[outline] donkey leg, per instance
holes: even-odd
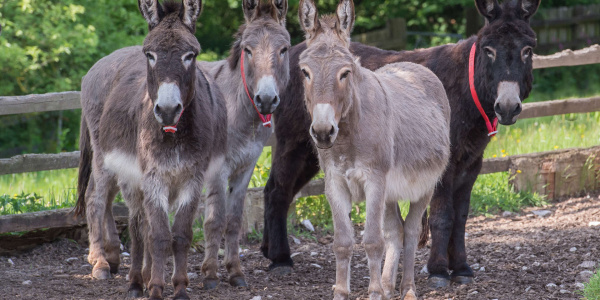
[[[472,188],[476,180],[482,165],[482,158],[469,167],[462,179],[459,186],[455,189],[453,196],[454,203],[453,204],[455,216],[448,249],[449,259],[449,269],[452,271],[451,276],[451,281],[461,284],[471,283],[473,279],[474,275],[473,271],[466,261],[465,232],[465,228],[468,216]]]
[[[448,247],[451,233],[454,221],[454,211],[452,203],[452,190],[454,177],[452,165],[449,165],[439,184],[438,182],[431,201],[430,210],[429,225],[431,233],[431,247],[429,259],[427,265],[430,274],[428,280],[428,286],[432,288],[438,288],[450,285],[450,277],[448,273]]]
[[[106,279],[110,278],[110,266],[106,258],[106,254],[104,250],[104,227],[107,199],[115,194],[117,189],[113,176],[104,171],[101,164],[97,163],[101,158],[96,158],[93,162],[93,175],[90,179],[90,183],[86,193],[86,197],[90,197],[86,201],[86,214],[89,231],[90,251],[88,255],[88,262],[93,265],[92,276],[98,279]]]
[[[229,283],[233,286],[247,286],[239,258],[239,246],[240,232],[242,224],[242,217],[246,193],[256,160],[251,164],[246,169],[238,171],[235,175],[231,177],[229,181],[230,193],[226,204],[227,210],[226,218],[227,222],[225,233],[225,263],[229,276]]]
[[[398,271],[398,267],[403,241],[403,227],[400,210],[397,202],[393,200],[387,199],[384,220],[384,228],[385,250],[386,255],[382,275],[382,283],[385,295],[386,298],[391,299],[393,296],[395,291],[395,287]]]
[[[172,279],[174,290],[174,299],[190,299],[187,294],[186,289],[189,284],[189,280],[187,276],[187,260],[189,250],[193,236],[192,227],[201,194],[195,190],[203,185],[199,183],[190,183],[180,194],[180,199],[178,199],[179,207],[175,215],[172,231],[172,245],[174,260],[174,267]]]
[[[334,300],[349,299],[350,289],[350,266],[353,247],[355,243],[352,224],[349,215],[351,211],[351,197],[345,186],[341,184],[342,179],[333,179],[326,175],[326,195],[332,209],[334,232],[333,250],[336,258],[336,282],[334,288]]]
[[[144,212],[148,220],[148,238],[144,244],[148,246],[152,260],[151,273],[148,287],[150,299],[162,299],[165,282],[164,276],[166,259],[170,252],[171,248],[171,234],[169,229],[168,208],[168,191],[162,180],[156,177],[153,173],[147,178],[143,182],[144,208]]]
[[[147,229],[143,220],[145,217],[142,206],[143,199],[140,191],[128,185],[121,185],[121,191],[124,198],[127,202],[129,210],[129,235],[131,239],[131,265],[129,273],[129,279],[130,283],[128,291],[128,298],[136,298],[143,297],[143,291],[144,281],[142,275],[142,270],[144,254],[144,233]]]
[[[220,176],[208,177],[206,179],[207,184],[206,189],[207,196],[205,201],[204,220],[203,226],[205,237],[205,254],[201,270],[204,276],[203,283],[203,289],[207,290],[216,288],[219,283],[219,279],[217,275],[218,263],[218,252],[226,221],[225,217],[226,211],[225,204],[226,200],[227,174],[220,174]]]
[[[120,247],[121,243],[116,226],[116,223],[114,219],[112,208],[112,204],[115,197],[119,189],[115,189],[113,192],[112,190],[107,199],[106,205],[104,225],[104,249],[107,256],[106,257],[110,267],[110,272],[114,274],[118,273],[120,262]]]
[[[370,276],[369,290],[369,298],[371,300],[384,298],[384,293],[381,280],[381,263],[383,258],[384,244],[384,240],[382,232],[384,211],[385,209],[385,188],[384,179],[376,178],[373,175],[366,184],[365,194],[366,198],[366,217],[365,230],[363,238],[363,242],[367,256]],[[397,206],[396,202],[392,203]]]
[[[431,199],[432,193],[431,191],[416,202],[411,202],[409,212],[404,223],[404,246],[403,273],[401,287],[402,296],[404,300],[417,300],[415,277],[415,257],[422,225],[422,217]]]
[[[304,140],[300,142],[295,141],[282,141],[278,140],[278,145],[274,154],[271,172],[264,190],[265,200],[263,241],[261,247],[263,255],[272,261],[269,267],[271,275],[283,275],[288,274],[292,271],[293,261],[290,256],[290,250],[287,232],[287,219],[289,208],[295,194],[312,178],[316,175],[319,170],[318,158],[311,147],[310,141]]]

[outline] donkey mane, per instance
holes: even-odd
[[[241,43],[244,32],[246,30],[247,24],[245,23],[240,26],[237,31],[234,35],[234,41],[231,47],[229,56],[227,59],[229,66],[231,70],[235,70],[239,62],[242,50]],[[275,8],[269,3],[261,3],[259,8],[256,13],[256,19],[262,18],[266,19],[271,17],[275,18],[277,13],[273,8]],[[266,23],[264,26],[268,26]]]

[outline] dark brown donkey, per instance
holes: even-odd
[[[351,44],[350,50],[361,59],[361,64],[365,67],[374,70],[392,62],[411,61],[428,67],[440,78],[446,90],[450,102],[452,114],[451,125],[451,159],[441,183],[437,186],[431,205],[430,228],[432,232],[432,248],[428,266],[433,286],[447,285],[450,278],[458,282],[469,282],[474,275],[467,262],[464,241],[465,225],[468,213],[471,190],[481,166],[484,149],[490,140],[485,122],[473,101],[469,86],[468,68],[471,49],[475,44],[474,75],[475,89],[487,118],[492,120],[497,116],[501,124],[509,125],[514,123],[521,110],[521,101],[527,98],[532,86],[532,49],[536,46],[535,34],[529,24],[529,20],[539,6],[539,0],[525,0],[506,2],[501,5],[495,0],[476,0],[475,4],[487,22],[477,35],[455,44],[404,52],[386,51],[356,43]],[[290,84],[282,95],[281,105],[275,113],[277,146],[269,179],[265,188],[265,228],[262,247],[263,254],[272,261],[270,268],[280,273],[290,272],[292,264],[286,230],[287,211],[294,196],[319,170],[318,161],[308,129],[311,123],[303,102],[302,72],[297,66],[300,53],[307,47],[303,43],[292,47],[290,55]]]
[[[142,47],[137,46],[118,50],[97,62],[82,80],[81,160],[80,165],[78,211],[87,213],[90,241],[89,261],[94,267],[92,273],[95,278],[104,279],[110,276],[109,271],[116,272],[119,264],[119,242],[111,210],[113,200],[119,188],[130,209],[131,260],[129,297],[143,296],[143,285],[147,287],[151,299],[162,299],[166,261],[172,250],[174,257],[174,270],[172,279],[175,299],[189,299],[185,289],[189,283],[187,276],[187,255],[192,237],[192,225],[201,195],[204,178],[220,171],[225,160],[227,115],[223,97],[218,88],[196,65],[196,57],[201,48],[194,34],[196,20],[201,10],[201,0],[186,0],[181,4],[174,2],[159,4],[157,0],[139,0],[139,8],[149,25],[149,32]],[[174,221],[170,230],[168,212],[175,211]]]

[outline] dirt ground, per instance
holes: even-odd
[[[426,264],[428,249],[419,250],[416,263],[417,287],[421,299],[581,299],[577,291],[590,275],[600,264],[600,226],[590,226],[589,222],[600,221],[600,199],[596,196],[569,199],[544,208],[530,208],[518,214],[471,218],[468,223],[467,233],[468,260],[476,271],[475,283],[467,285],[455,285],[439,290],[430,290],[426,284],[426,275],[422,267]],[[86,248],[66,238],[50,243],[46,243],[31,250],[0,258],[0,299],[125,299],[128,284],[126,280],[130,259],[123,254],[121,269],[115,277],[106,281],[93,280],[90,276],[91,268],[85,260]],[[226,282],[226,271],[221,267],[221,284],[213,291],[200,290],[201,275],[200,269],[202,253],[191,253],[187,271],[196,275],[191,281],[189,295],[194,299],[251,299],[259,295],[264,299],[331,299],[335,273],[335,261],[331,248],[331,236],[319,236],[314,239],[300,239],[299,245],[290,237],[296,267],[292,274],[281,277],[275,277],[266,272],[269,261],[259,253],[258,244],[247,245],[242,257],[242,263],[245,268],[249,288],[232,288]],[[351,299],[367,299],[368,274],[364,249],[357,243],[352,263]],[[544,217],[536,216],[530,212],[541,209],[551,211],[551,215]],[[169,283],[166,288],[166,296],[172,296],[172,287]],[[360,241],[360,228],[357,228],[357,241]]]

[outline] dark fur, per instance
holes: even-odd
[[[92,158],[93,156],[87,124],[84,118],[82,117],[80,129],[80,141],[79,145],[80,153],[80,157],[78,175],[78,184],[77,188],[78,198],[74,210],[74,216],[81,216],[85,215],[85,196],[92,171]]]
[[[467,263],[464,242],[464,234],[472,187],[481,167],[483,153],[490,139],[483,119],[473,103],[468,84],[468,57],[472,43],[477,43],[475,84],[481,103],[491,121],[494,117],[494,103],[496,96],[496,88],[500,80],[514,80],[520,84],[520,99],[527,99],[533,81],[531,57],[526,63],[517,64],[513,53],[506,51],[526,45],[535,46],[535,35],[528,23],[529,14],[521,13],[516,6],[520,6],[521,1],[505,3],[501,6],[503,13],[488,19],[489,23],[479,31],[478,35],[454,44],[412,51],[387,51],[352,42],[351,51],[361,58],[361,65],[373,70],[390,63],[405,61],[415,62],[428,67],[440,78],[446,90],[452,110],[451,127],[451,159],[447,170],[432,199],[430,226],[433,244],[428,265],[431,276],[449,277],[448,270],[453,271],[452,275],[474,276]],[[308,133],[310,118],[304,107],[303,76],[297,65],[300,53],[307,47],[302,43],[291,48],[290,67],[290,84],[282,97],[280,106],[274,115],[277,143],[270,176],[265,188],[265,230],[261,249],[264,256],[272,261],[270,268],[293,265],[287,238],[286,225],[287,212],[293,197],[319,170],[318,162],[312,140]],[[500,52],[493,69],[481,47],[491,45],[505,49]],[[505,75],[508,68],[511,75]]]

